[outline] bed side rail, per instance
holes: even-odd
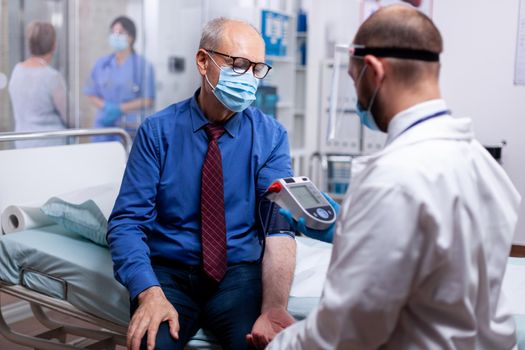
[[[121,142],[125,148],[127,153],[129,154],[132,144],[132,140],[129,134],[124,129],[118,128],[100,128],[98,129],[70,129],[51,131],[21,132],[10,132],[0,133],[0,142],[5,142],[29,140],[35,140],[56,138],[73,137],[107,136],[119,136]]]

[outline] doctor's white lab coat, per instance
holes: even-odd
[[[447,115],[429,119],[410,128],[416,121],[447,108],[443,100],[433,100],[413,107],[397,115],[390,124],[386,147],[379,153],[354,161],[350,189],[343,203],[335,237],[331,261],[319,306],[304,320],[293,325],[276,336],[267,349],[403,349],[511,349],[516,343],[514,322],[500,289],[516,223],[520,196],[502,169],[473,137],[470,120],[453,118]]]

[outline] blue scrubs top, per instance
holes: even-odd
[[[84,89],[84,94],[88,96],[95,96],[112,103],[119,104],[139,98],[155,98],[155,80],[154,71],[152,65],[148,62],[140,54],[132,53],[126,59],[123,63],[119,65],[116,60],[115,53],[99,58],[92,70],[90,79]],[[127,128],[137,128],[146,115],[151,114],[151,110],[145,109],[131,112],[126,114],[117,122],[116,126]],[[95,122],[95,127],[102,127],[100,121],[102,117],[102,109],[98,109]]]

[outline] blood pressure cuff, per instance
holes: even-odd
[[[275,236],[288,236],[295,239],[295,233],[293,228],[287,220],[283,216],[278,213],[280,206],[264,197],[260,199],[259,208],[260,232],[260,238]]]

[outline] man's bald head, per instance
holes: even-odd
[[[372,15],[362,24],[354,38],[354,45],[363,45],[367,47],[384,48],[398,48],[430,51],[438,54],[443,51],[443,45],[442,38],[439,31],[430,18],[421,12],[409,6],[397,5],[385,7],[377,11]],[[439,63],[414,60],[400,59],[392,59],[393,72],[400,81],[412,84],[420,80],[423,75],[428,73],[433,74],[437,78],[439,70]]]
[[[203,29],[201,38],[199,48],[211,50],[218,50],[226,39],[227,41],[231,34],[241,30],[250,35],[256,36],[261,41],[263,40],[256,28],[248,23],[241,21],[220,17],[209,21]]]

